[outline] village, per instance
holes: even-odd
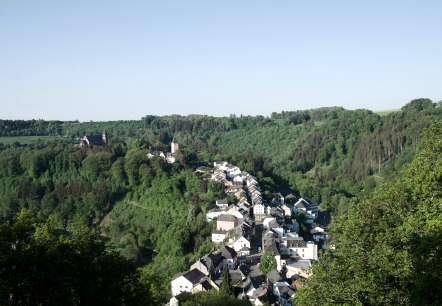
[[[187,271],[174,276],[171,282],[172,297],[167,305],[176,306],[189,295],[202,291],[219,290],[222,282],[222,274],[224,267],[228,267],[236,297],[240,299],[247,299],[254,305],[270,304],[288,306],[292,305],[292,299],[298,289],[303,286],[303,281],[311,275],[312,264],[318,260],[318,249],[325,249],[328,238],[326,231],[326,223],[318,224],[320,212],[317,204],[303,198],[296,198],[292,195],[285,197],[280,193],[275,193],[270,201],[264,201],[257,177],[225,161],[214,163],[214,168],[202,167],[196,170],[209,175],[209,179],[224,184],[226,198],[217,200],[214,208],[206,213],[206,221],[215,223],[211,239],[217,249],[197,260]],[[277,267],[264,275],[259,268],[262,254],[271,254]]]

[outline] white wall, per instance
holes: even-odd
[[[172,295],[175,296],[179,294],[184,291],[191,292],[191,291],[193,287],[191,282],[187,280],[184,276],[181,276],[171,282],[172,291]]]

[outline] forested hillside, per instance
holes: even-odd
[[[336,218],[331,226],[331,234],[335,248],[328,251],[320,259],[319,263],[313,268],[313,276],[307,281],[307,286],[296,295],[295,303],[301,305],[322,305],[326,304],[355,305],[442,305],[441,287],[442,283],[442,205],[442,123],[440,122],[427,129],[420,154],[414,159],[413,163],[405,168],[397,179],[375,190],[372,196],[352,203],[347,215]]]
[[[402,298],[404,303],[412,301],[409,296],[402,296],[404,288],[424,286],[428,278],[415,273],[418,267],[436,263],[409,253],[416,238],[422,237],[435,252],[431,258],[441,258],[435,245],[423,236],[431,228],[440,232],[440,215],[434,217],[435,222],[424,224],[425,216],[435,210],[424,210],[424,194],[438,189],[427,182],[440,182],[437,175],[429,179],[422,170],[440,167],[435,151],[438,145],[427,136],[426,147],[402,180],[378,190],[376,186],[394,179],[401,168],[409,163],[421,149],[421,132],[442,115],[442,106],[427,99],[412,100],[400,111],[383,116],[367,110],[351,111],[336,107],[302,111],[274,113],[270,117],[234,116],[219,118],[197,115],[185,116],[145,116],[141,120],[106,122],[17,121],[0,120],[0,136],[56,135],[63,138],[33,145],[0,145],[0,204],[1,240],[6,241],[8,257],[1,257],[0,275],[11,275],[15,272],[5,269],[16,256],[15,241],[19,241],[29,253],[19,253],[25,257],[48,253],[52,242],[55,249],[46,259],[66,253],[69,258],[84,242],[99,252],[108,252],[112,257],[99,258],[130,266],[120,273],[132,279],[120,294],[122,299],[147,300],[154,304],[164,303],[170,295],[169,281],[173,275],[188,268],[188,264],[212,248],[210,241],[211,225],[205,221],[205,213],[216,200],[224,197],[222,186],[204,179],[195,173],[196,168],[219,159],[228,160],[258,177],[265,199],[277,190],[310,198],[319,203],[321,208],[330,210],[336,217],[333,227],[337,247],[336,252],[321,259],[317,274],[299,299],[314,293],[321,282],[331,282],[321,269],[337,269],[335,257],[354,267],[361,279],[368,270],[358,270],[364,253],[372,254],[376,262],[365,267],[385,271],[385,277],[366,291],[334,300],[322,293],[318,294],[331,303],[383,303],[374,297],[376,290],[386,285],[384,304]],[[111,141],[107,146],[89,149],[74,147],[84,134],[100,134],[105,128]],[[149,160],[147,153],[151,150],[166,150],[173,138],[181,144],[176,163],[168,164],[158,157]],[[69,239],[86,228],[99,232],[99,241]],[[1,304],[16,303],[8,295],[14,283],[0,283]],[[342,283],[355,292],[379,275],[375,274],[353,286],[342,271]],[[358,253],[343,259],[339,252],[352,254],[346,245],[362,234]],[[402,204],[394,210],[388,206],[395,198],[403,199]],[[423,278],[420,284],[405,281],[410,276]],[[398,245],[405,245],[407,253],[393,252]],[[369,249],[374,238],[383,249]],[[415,221],[407,211],[421,213]],[[438,125],[431,135],[440,137]],[[51,280],[52,267],[44,271]],[[48,234],[33,236],[44,228]],[[77,300],[74,283],[71,297]],[[399,191],[397,186],[405,183],[407,188]],[[363,227],[373,235],[364,237]],[[415,226],[426,230],[417,233]],[[141,285],[147,292],[135,289]],[[385,218],[387,222],[381,222],[378,216]],[[441,281],[434,275],[433,282]],[[391,267],[382,264],[391,261]],[[418,177],[423,187],[417,185]],[[37,280],[31,279],[28,286]]]
[[[0,218],[2,223],[13,220],[16,214],[25,210],[30,223],[45,224],[52,228],[76,232],[78,228],[86,227],[100,229],[113,247],[128,260],[140,266],[148,263],[141,276],[151,289],[155,302],[164,301],[169,294],[167,283],[172,275],[186,268],[190,261],[210,250],[210,227],[205,221],[205,212],[211,203],[223,196],[219,185],[202,180],[191,170],[186,170],[180,164],[169,165],[159,158],[149,160],[146,155],[147,151],[136,147],[126,147],[120,144],[115,144],[102,148],[83,150],[74,147],[70,144],[57,142],[40,147],[8,147],[0,152],[0,186]]]
[[[0,129],[0,135],[8,135],[10,126],[17,126],[17,133],[36,135],[40,133],[46,135],[55,128],[65,138],[77,143],[84,134],[99,134],[106,128],[112,143],[126,143],[142,149],[151,149],[166,150],[173,137],[180,142],[181,148],[180,162],[188,167],[190,161],[197,159],[206,163],[218,159],[228,159],[240,167],[255,174],[269,187],[278,186],[310,198],[320,203],[322,208],[338,212],[345,212],[351,198],[362,193],[369,194],[377,184],[394,176],[404,163],[409,163],[419,148],[421,131],[433,121],[442,115],[440,104],[427,99],[417,99],[408,103],[399,111],[382,116],[367,110],[350,111],[337,107],[302,111],[274,113],[268,118],[261,116],[231,116],[227,118],[218,118],[200,115],[181,116],[177,115],[160,117],[148,115],[137,121],[91,122],[50,122],[34,121],[27,123],[3,120]],[[28,127],[36,126],[28,131]]]

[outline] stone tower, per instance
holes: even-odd
[[[102,135],[102,141],[103,145],[107,144],[107,139],[108,141],[107,137],[107,133],[105,129],[104,128]]]
[[[171,154],[175,154],[178,149],[179,149],[179,145],[177,141],[174,139],[173,138],[171,145]]]

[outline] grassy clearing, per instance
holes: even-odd
[[[61,138],[57,136],[1,136],[0,139],[0,143],[2,143],[5,145],[10,145],[16,142],[20,143],[21,144],[35,144],[41,142],[45,142],[49,140]]]
[[[381,116],[386,116],[390,114],[395,112],[399,112],[401,110],[399,109],[389,109],[391,110],[386,110],[376,111],[374,112]]]

